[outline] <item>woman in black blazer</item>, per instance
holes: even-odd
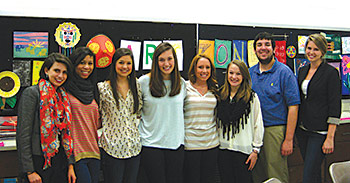
[[[341,83],[338,71],[333,67],[328,64],[322,59],[327,51],[327,42],[324,36],[317,34],[311,34],[306,41],[305,54],[310,63],[310,64],[300,69],[298,76],[298,81],[300,90],[301,104],[299,108],[298,125],[296,135],[299,143],[300,149],[304,162],[303,181],[304,183],[321,182],[321,165],[324,158],[325,154],[333,153],[334,149],[334,137],[337,124],[339,124],[341,111]]]

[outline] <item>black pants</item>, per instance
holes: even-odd
[[[39,174],[41,178],[43,183],[64,183],[68,182],[68,161],[63,148],[60,147],[59,150],[58,154],[57,154],[52,158],[51,159],[51,167],[47,168],[48,169],[43,170],[44,161],[44,157],[43,156],[33,155],[33,160],[35,172]],[[28,178],[29,177],[25,175],[25,182],[29,182]]]
[[[227,150],[219,150],[219,167],[221,178],[221,182],[224,183],[251,183],[252,181],[252,175],[251,171],[248,170],[249,164],[245,164],[246,161],[249,156],[240,152]]]
[[[185,150],[184,172],[184,182],[187,183],[215,183],[218,178],[218,163],[217,165],[218,157],[218,148],[212,148],[214,149],[202,150],[188,150],[190,151]]]
[[[184,158],[184,148],[185,147],[181,146],[175,150],[156,148],[147,147],[143,147],[141,154],[141,166],[144,170],[146,174],[149,183],[181,183],[182,181],[183,164]]]

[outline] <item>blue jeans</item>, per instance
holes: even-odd
[[[86,158],[78,161],[74,166],[75,172],[77,179],[77,183],[98,183],[99,179],[100,167],[100,160],[93,158]]]
[[[296,135],[300,149],[301,154],[304,161],[303,178],[303,183],[317,183],[322,182],[321,177],[321,166],[325,156],[323,152],[322,151],[322,146],[326,138],[326,135],[322,135],[317,133],[303,130],[304,129],[297,128]]]

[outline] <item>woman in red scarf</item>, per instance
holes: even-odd
[[[65,56],[58,53],[52,53],[45,60],[40,71],[40,79],[38,85],[32,86],[27,88],[23,91],[19,105],[18,112],[17,145],[20,171],[24,176],[25,182],[44,183],[60,183],[65,182],[74,183],[76,178],[73,168],[74,158],[72,154],[73,150],[73,142],[70,134],[71,116],[71,110],[69,100],[65,90],[62,86],[66,81],[71,68],[71,61]]]

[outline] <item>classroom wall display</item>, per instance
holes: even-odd
[[[231,47],[232,43],[230,42],[232,41],[215,39],[215,46],[214,59],[214,63],[216,68],[227,68],[227,66],[231,61],[232,48]]]
[[[247,65],[248,65],[247,56],[247,41],[243,40],[232,40],[232,47],[233,51],[232,56],[232,60],[238,60],[242,61]]]
[[[197,54],[201,54],[205,55],[209,58],[210,58],[213,63],[214,61],[214,55],[215,41],[207,40],[199,40],[198,47],[198,49]]]
[[[342,54],[350,54],[350,37],[342,37]]]
[[[87,43],[87,47],[89,47],[91,51],[95,54],[96,62],[96,67],[99,68],[104,68],[108,66],[112,63],[112,58],[115,52],[115,47],[111,39],[105,35],[101,34],[99,34],[90,39],[91,40]]]
[[[38,82],[40,78],[40,75],[39,74],[42,66],[44,62],[44,61],[33,60],[32,78],[32,85],[36,85]]]
[[[341,66],[341,70],[342,88],[342,95],[350,95],[350,55],[342,55]]]
[[[31,61],[21,60],[14,60],[13,63],[13,72],[17,74],[20,79],[21,85],[22,87],[26,87],[31,85],[30,75],[31,67]]]
[[[286,41],[280,41],[276,40],[275,43],[275,55],[278,61],[282,63],[286,64]]]
[[[172,45],[176,53],[177,58],[178,62],[178,67],[179,71],[183,71],[183,45],[182,40],[165,40],[162,42],[167,42]]]
[[[14,97],[12,96],[16,95],[19,90],[21,85],[19,77],[14,72],[8,71],[2,71],[4,72],[0,72],[0,97],[7,98]]]
[[[332,34],[320,33],[324,35],[327,41],[327,44],[328,46],[326,55],[323,57],[326,59],[330,59],[334,60],[341,59],[341,38],[340,36],[335,34]]]
[[[154,52],[157,46],[163,42],[161,41],[144,41],[143,44],[143,69],[146,70],[151,70],[152,64],[152,60]]]
[[[249,40],[247,44],[248,52],[248,66],[251,67],[257,64],[259,61],[255,53],[254,48],[254,40]]]
[[[17,32],[13,32],[13,57],[16,58],[42,58],[47,57],[48,53],[48,32],[25,32],[15,31]]]
[[[120,48],[126,48],[130,49],[133,53],[135,69],[137,72],[139,69],[140,58],[141,52],[141,42],[139,41],[123,40],[121,40],[120,43]]]
[[[305,46],[307,45],[305,45],[308,38],[308,36],[298,35],[298,53],[301,54],[305,54]]]
[[[59,46],[59,52],[67,56],[68,57],[72,52],[75,45],[77,45],[80,40],[80,36],[81,36],[79,28],[74,24],[70,22],[64,22],[60,24],[59,25],[56,29],[56,31],[54,35],[55,37],[55,39]]]
[[[310,63],[311,62],[307,59],[303,58],[295,58],[294,61],[294,73],[297,77],[298,76],[298,72],[300,68]]]
[[[287,47],[286,54],[289,58],[294,58],[296,55],[296,48],[292,45],[291,45]]]

